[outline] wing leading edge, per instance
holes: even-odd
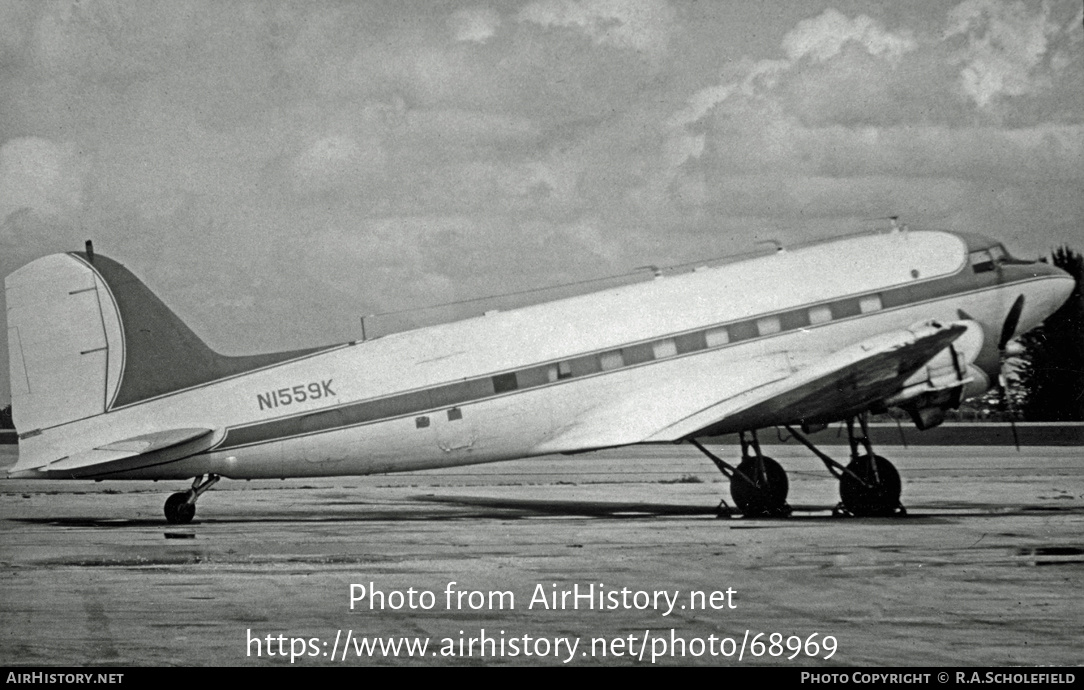
[[[982,332],[977,323],[964,321],[945,324],[932,322],[904,330],[885,333],[838,351],[799,370],[790,376],[744,392],[675,422],[649,437],[646,442],[677,441],[696,436],[726,433],[747,429],[794,423],[828,423],[856,414],[889,399],[896,403],[928,393],[959,387],[969,382],[967,367],[981,347]],[[949,349],[958,339],[967,346],[955,350]]]
[[[955,389],[969,382],[973,367],[969,367],[982,345],[982,328],[972,320],[944,324],[932,322],[881,334],[824,356],[813,356],[790,352],[766,353],[731,363],[727,370],[692,369],[683,377],[625,391],[576,420],[535,451],[542,452],[572,452],[640,443],[676,442],[693,437],[787,424],[837,421],[883,402],[900,405],[921,395]]]

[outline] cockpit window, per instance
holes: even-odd
[[[974,272],[979,273],[993,270],[998,266],[1009,264],[1027,264],[1031,262],[1014,258],[1010,255],[1002,244],[994,244],[984,249],[971,251],[969,254],[969,260]]]

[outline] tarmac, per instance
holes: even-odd
[[[1084,658],[1084,457],[1079,447],[882,447],[902,475],[905,518],[833,518],[838,484],[808,451],[793,444],[764,448],[788,470],[793,515],[786,519],[718,519],[715,508],[730,491],[711,463],[689,446],[643,447],[399,475],[249,482],[224,480],[201,498],[192,525],[167,525],[161,509],[168,494],[188,487],[181,483],[0,480],[0,664],[86,666],[578,665],[641,666],[661,665],[931,666],[1081,665]],[[0,446],[0,470],[14,463],[15,446]],[[737,458],[737,448],[713,448],[722,458]],[[845,461],[845,448],[827,451]]]

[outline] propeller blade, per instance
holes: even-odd
[[[1014,302],[1006,317],[998,344],[998,351],[1004,351],[1008,343],[1012,338],[1017,328],[1024,304],[1024,296],[1020,294]]]

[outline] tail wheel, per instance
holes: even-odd
[[[900,504],[901,484],[899,473],[891,462],[880,456],[863,455],[852,459],[840,480],[840,492],[842,507],[852,515],[862,517],[876,517],[893,516],[903,509]]]
[[[790,514],[790,508],[786,502],[789,485],[786,473],[780,464],[770,457],[762,456],[759,461],[752,457],[747,457],[738,465],[730,482],[730,488],[732,499],[742,514],[747,517],[782,517]]]
[[[196,511],[195,502],[189,500],[189,492],[179,492],[171,495],[167,500],[164,507],[165,517],[170,524],[186,524],[192,521]]]

